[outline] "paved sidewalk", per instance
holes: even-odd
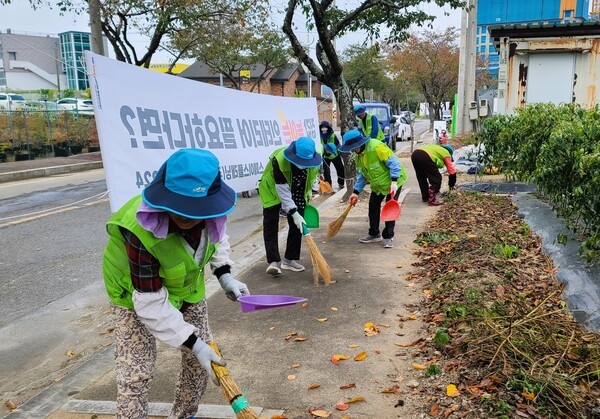
[[[27,179],[66,173],[103,168],[102,160],[100,152],[93,152],[64,157],[58,157],[44,158],[22,161],[17,161],[0,163],[0,183]]]

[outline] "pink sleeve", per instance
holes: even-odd
[[[444,159],[444,163],[447,169],[449,175],[450,174],[456,174],[456,171],[453,165],[451,157],[445,157]]]

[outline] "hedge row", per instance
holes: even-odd
[[[550,203],[557,215],[563,217],[571,230],[583,237],[580,253],[589,262],[593,261],[600,262],[600,108],[586,109],[574,104],[564,105],[534,104],[517,110],[513,116],[495,115],[483,121],[480,131],[476,135],[476,140],[484,144],[485,152],[483,163],[487,166],[496,165],[510,178],[536,184],[537,188]]]

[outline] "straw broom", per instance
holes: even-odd
[[[303,224],[303,230],[302,232],[307,244],[310,254],[313,271],[314,284],[318,285],[319,276],[323,279],[324,284],[328,285],[333,282],[331,278],[331,274],[330,267],[318,248],[318,247],[308,228]]]
[[[242,392],[230,376],[227,368],[216,364],[212,362],[212,368],[220,383],[220,387],[225,398],[231,405],[236,415],[236,419],[261,419],[250,407],[246,401]],[[208,342],[209,346],[221,357],[221,354],[218,347],[215,342]]]
[[[330,238],[334,237],[337,234],[341,228],[344,221],[351,209],[352,209],[353,205],[349,204],[341,215],[335,220],[328,224],[327,237]]]

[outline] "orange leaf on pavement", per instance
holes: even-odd
[[[347,384],[340,387],[340,389],[348,389],[356,387],[356,384],[354,383],[349,383],[351,384]]]
[[[365,401],[365,398],[361,396],[359,396],[348,400],[347,399],[345,403],[348,404],[354,403],[356,402]]]
[[[349,357],[348,355],[338,354],[334,354],[331,358],[331,362],[336,365],[339,365],[339,361],[341,360],[345,360],[349,359]]]
[[[323,418],[328,418],[330,415],[331,414],[326,411],[322,410],[314,410],[310,412],[311,415],[316,417]]]
[[[320,387],[320,384],[312,384],[307,388],[310,389],[315,389]]]
[[[360,353],[354,357],[355,362],[356,361],[360,361],[364,360],[367,356],[367,354],[366,352],[362,352]]]
[[[343,411],[348,410],[349,406],[349,405],[341,401],[338,401],[336,404],[336,409],[340,411]]]

